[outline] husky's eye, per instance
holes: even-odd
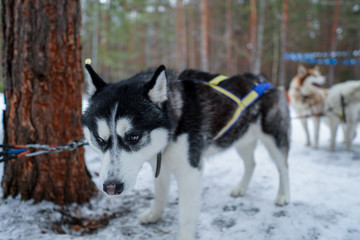
[[[126,137],[126,139],[130,144],[134,144],[138,143],[141,138],[141,136],[139,135],[130,135]]]
[[[105,140],[100,137],[96,137],[96,141],[101,145],[104,145],[105,144]]]

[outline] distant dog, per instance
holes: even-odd
[[[316,148],[318,147],[319,132],[320,122],[320,115],[324,112],[325,108],[325,102],[327,94],[327,90],[322,88],[325,83],[325,77],[320,74],[318,67],[311,69],[306,69],[303,65],[299,65],[297,75],[292,79],[288,93],[290,98],[290,103],[300,119],[306,135],[306,145],[309,146],[311,145],[310,136],[307,123],[307,118],[312,118],[314,122],[314,142],[313,147]]]
[[[329,93],[326,102],[326,107],[328,110],[328,121],[330,126],[331,134],[331,140],[330,149],[332,152],[335,148],[335,142],[336,138],[337,126],[341,123],[344,128],[344,138],[347,150],[352,152],[352,140],[355,135],[356,127],[357,124],[360,119],[360,80],[354,80],[336,84],[329,89]]]
[[[149,70],[114,84],[106,84],[94,71],[90,65],[85,65],[93,80],[88,90],[91,96],[88,107],[82,118],[84,133],[89,143],[101,156],[100,178],[103,184],[103,191],[110,195],[118,195],[133,188],[139,171],[144,162],[150,162],[155,172],[155,198],[152,207],[139,218],[142,224],[154,223],[159,220],[166,205],[171,173],[176,177],[179,189],[179,226],[178,239],[185,240],[194,239],[196,224],[201,204],[203,158],[234,146],[244,161],[245,173],[241,181],[231,192],[232,197],[244,195],[255,167],[254,152],[259,138],[268,150],[278,169],[280,178],[276,204],[283,205],[289,203],[290,197],[287,160],[288,156],[290,122],[288,105],[284,92],[263,82],[264,77],[251,74],[237,75],[229,78],[195,70],[187,70],[178,75],[172,71],[166,71],[164,65],[155,70]]]

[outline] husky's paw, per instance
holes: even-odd
[[[244,196],[246,191],[246,188],[245,188],[241,186],[236,186],[231,192],[231,196],[234,197]]]
[[[277,198],[276,199],[275,204],[279,206],[283,206],[289,204],[290,201],[290,197],[284,194],[278,194]]]
[[[141,215],[139,217],[140,223],[143,224],[149,224],[157,222],[160,218],[161,217],[161,213],[153,211],[152,209],[149,209]]]

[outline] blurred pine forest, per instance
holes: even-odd
[[[91,57],[94,66],[107,81],[115,81],[126,77],[140,70],[162,64],[175,69],[196,68],[229,75],[248,71],[265,73],[274,84],[286,86],[296,72],[298,63],[281,60],[282,52],[314,52],[351,51],[360,49],[360,0],[222,0],[82,0],[83,20],[82,34],[84,58]],[[360,65],[335,65],[334,70],[334,82],[360,78]],[[321,69],[324,75],[331,77],[331,66],[322,64]]]
[[[360,49],[360,0],[199,0],[82,0],[82,25],[83,59],[91,57],[93,66],[109,83],[125,78],[141,70],[161,64],[180,71],[186,68],[195,68],[228,75],[245,72],[265,73],[274,84],[288,86],[289,82],[296,72],[299,63],[282,60],[282,54],[288,52],[314,52],[351,51]],[[326,65],[320,65],[322,73],[327,76],[331,83],[352,79],[360,79],[360,65]],[[355,58],[360,61],[360,55]]]

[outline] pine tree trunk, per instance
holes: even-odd
[[[226,4],[226,32],[225,36],[226,48],[226,67],[227,71],[226,71],[228,76],[234,75],[236,70],[235,69],[234,65],[233,52],[233,42],[232,44],[233,38],[232,19],[232,11],[231,0],[227,0],[225,4]]]
[[[92,39],[91,58],[92,60],[91,65],[96,69],[98,68],[97,64],[98,56],[98,52],[99,34],[99,30],[100,32],[99,25],[99,9],[100,9],[98,5],[99,5],[98,0],[95,0],[95,3],[91,2],[92,4],[96,4],[95,10],[94,13],[94,17],[93,17],[95,21],[94,22]]]
[[[281,31],[281,39],[280,44],[281,42],[280,51],[280,56],[281,58],[279,68],[279,78],[278,85],[281,86],[285,86],[285,79],[286,75],[285,74],[285,61],[286,60],[282,59],[283,54],[286,53],[287,49],[286,44],[287,46],[287,30],[288,16],[289,0],[283,0],[282,12]]]
[[[201,69],[204,71],[209,71],[209,59],[210,55],[209,36],[209,23],[208,8],[208,4],[207,0],[201,0]]]
[[[337,32],[339,16],[340,6],[340,0],[336,0],[335,2],[334,11],[334,17],[332,22],[331,37],[331,43],[330,50],[331,52],[335,52],[337,48]],[[329,73],[328,82],[329,86],[331,86],[334,84],[335,72],[335,65],[330,65],[329,69]]]
[[[144,69],[146,65],[146,46],[147,42],[146,41],[147,27],[144,23],[140,23],[139,29],[141,34],[139,34],[139,50],[141,53],[142,54],[138,54],[137,60],[138,64],[137,65],[139,69]]]
[[[4,117],[6,122],[4,142],[10,144],[22,144],[39,143],[64,144],[74,140],[83,139],[81,123],[82,79],[80,34],[81,16],[80,0],[47,1],[43,0],[2,0],[3,37],[3,69],[5,97],[7,106]],[[86,168],[84,160],[84,148],[79,148],[73,151],[68,151],[35,157],[12,160],[5,163],[2,185],[4,197],[20,195],[23,200],[33,199],[37,202],[44,200],[52,201],[60,205],[75,202],[82,203],[88,201],[95,191],[95,187]]]
[[[250,7],[251,11],[250,13],[250,17],[249,34],[250,44],[248,47],[250,51],[250,71],[253,72],[254,70],[254,64],[256,52],[256,37],[257,21],[257,17],[256,0],[250,0]]]
[[[180,71],[184,70],[187,66],[186,59],[187,61],[187,55],[186,57],[187,50],[187,46],[186,25],[186,20],[185,9],[184,5],[183,0],[177,0],[176,5],[176,57],[176,61],[177,69]]]
[[[194,10],[192,6],[194,4],[191,4],[190,7],[187,8],[188,29],[187,33],[188,39],[188,67],[191,68],[197,68],[196,53],[197,53],[196,48],[196,41],[195,37],[196,37],[195,33],[194,18],[195,17]]]
[[[109,53],[110,49],[109,47],[110,27],[110,15],[109,17],[110,11],[110,0],[105,3],[104,9],[105,8],[103,16],[101,16],[103,25],[102,29],[103,35],[102,33],[101,39],[102,59],[105,59],[105,61],[102,61],[101,68],[101,74],[102,78],[108,80],[106,81],[112,82],[118,79],[113,79],[113,76],[111,76],[111,67],[109,64],[110,60]],[[98,33],[94,35],[98,35],[100,30],[98,26],[97,31],[99,32]],[[99,8],[98,12],[101,9]]]
[[[352,69],[354,69],[355,80],[356,79],[360,80],[360,67],[358,66],[356,66]],[[358,30],[358,48],[356,49],[360,49],[360,30]],[[359,58],[358,61],[360,60]]]
[[[278,79],[278,75],[279,57],[279,44],[280,46],[279,39],[279,31],[275,28],[277,30],[274,30],[272,35],[273,43],[273,54],[272,67],[271,82],[275,85],[277,85]],[[277,16],[278,14],[277,8],[275,7],[273,7],[273,12],[274,16]]]
[[[256,52],[254,62],[254,67],[253,72],[256,74],[260,74],[261,70],[262,57],[263,47],[264,30],[265,20],[265,14],[266,0],[260,0],[259,13],[259,20],[257,28],[257,35],[256,48]]]

